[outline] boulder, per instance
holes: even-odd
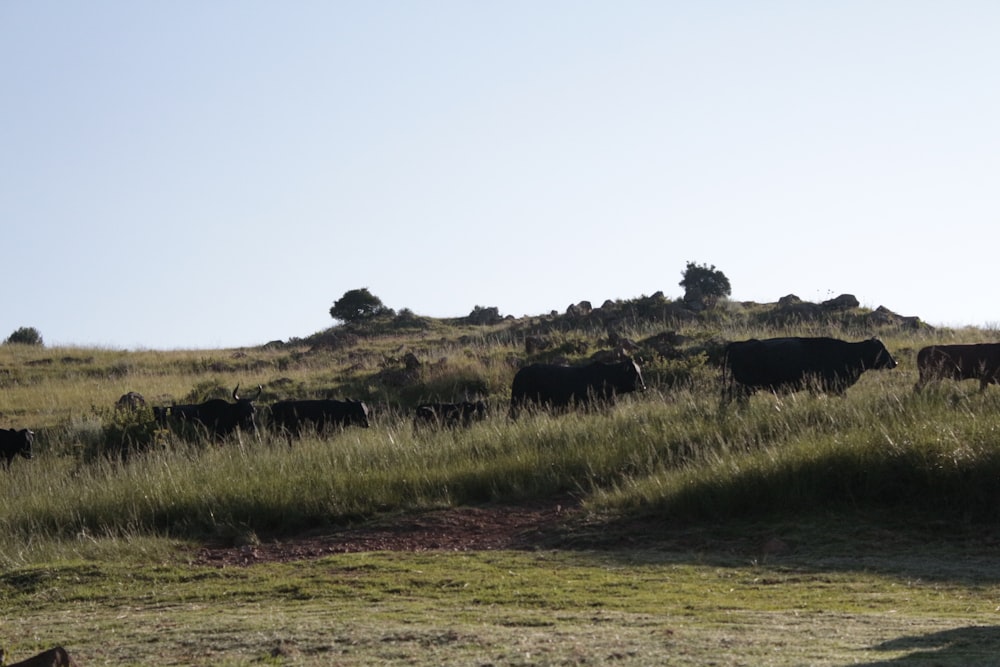
[[[854,295],[848,294],[842,294],[834,298],[820,303],[823,308],[830,310],[847,310],[857,308],[861,305],[858,300]]]

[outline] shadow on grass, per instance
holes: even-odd
[[[1000,563],[994,555],[1000,540],[1000,529],[988,525],[881,512],[813,515],[807,514],[745,520],[679,522],[656,516],[626,515],[583,518],[560,525],[549,531],[539,546],[601,552],[603,557],[632,562],[638,560],[692,562],[729,567],[761,565],[776,566],[802,572],[863,571],[931,581],[968,582],[983,585],[1000,582]]]
[[[998,664],[1000,653],[1000,626],[968,626],[933,633],[901,637],[881,643],[872,648],[876,651],[906,651],[906,655],[889,660],[864,663],[853,663],[869,667],[876,667],[907,664],[946,665],[981,665]]]

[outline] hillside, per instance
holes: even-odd
[[[8,389],[0,406],[2,424],[44,430],[79,418],[85,411],[111,406],[124,392],[140,392],[152,406],[228,397],[238,383],[247,388],[263,385],[262,403],[287,398],[353,398],[367,401],[382,414],[404,413],[420,402],[485,399],[500,407],[509,397],[510,380],[517,368],[532,361],[573,364],[628,355],[641,362],[648,385],[660,389],[712,384],[724,346],[731,340],[789,335],[828,335],[854,340],[878,335],[898,350],[904,362],[913,349],[926,341],[959,339],[977,343],[989,334],[980,330],[937,330],[913,316],[900,316],[887,308],[863,309],[847,294],[822,303],[810,303],[789,295],[773,303],[723,301],[713,308],[695,311],[660,294],[610,302],[595,307],[586,301],[571,305],[564,311],[523,318],[502,317],[495,309],[477,308],[469,317],[441,319],[417,316],[407,311],[355,325],[341,325],[301,338],[272,341],[255,348],[132,352],[90,348],[50,348],[21,345],[0,346],[0,387]],[[61,383],[58,400],[40,400],[36,393],[51,382]]]
[[[995,331],[936,329],[883,308],[865,309],[844,298],[814,305],[789,297],[772,304],[726,303],[697,312],[655,295],[528,318],[432,319],[406,314],[251,348],[166,352],[0,345],[0,416],[4,427],[35,429],[34,458],[13,460],[0,486],[0,596],[10,610],[11,655],[29,655],[59,643],[96,664],[331,664],[372,664],[400,659],[413,664],[548,664],[541,647],[566,664],[592,663],[595,631],[606,635],[601,655],[617,664],[671,663],[684,650],[688,664],[746,664],[750,645],[754,664],[844,664],[924,653],[914,627],[953,664],[981,664],[999,645],[991,630],[996,604],[995,527],[1000,519],[1000,391],[947,380],[914,392],[916,350],[933,342],[988,342]],[[832,336],[856,341],[877,335],[899,363],[895,368],[869,369],[841,396],[805,391],[780,396],[762,391],[743,403],[720,403],[720,352],[728,341],[787,335]],[[622,354],[640,360],[648,388],[596,410],[506,416],[513,376],[529,361],[579,362]],[[280,398],[324,396],[364,398],[375,408],[370,425],[286,438],[265,417]],[[256,393],[261,428],[216,439],[190,429],[161,427],[152,407]],[[415,428],[412,407],[422,400],[479,397],[490,406],[486,418],[459,429]],[[146,407],[132,411],[113,407],[128,390],[144,394]]]
[[[744,513],[843,508],[844,500],[878,509],[906,504],[985,518],[1000,514],[1000,508],[973,500],[993,493],[992,392],[977,394],[970,384],[952,383],[915,395],[914,352],[930,342],[989,340],[991,332],[976,329],[940,330],[886,308],[864,309],[848,296],[813,305],[790,296],[770,304],[724,302],[697,312],[657,294],[595,307],[584,302],[538,317],[439,320],[404,314],[326,330],[309,337],[232,350],[131,352],[10,345],[0,347],[0,417],[5,427],[34,429],[36,460],[14,461],[11,490],[21,501],[6,508],[11,543],[56,531],[204,535],[278,535],[321,526],[338,526],[395,512],[494,502],[519,503],[569,497],[593,511],[675,517],[734,517]],[[879,336],[900,363],[894,371],[870,371],[840,400],[805,392],[784,398],[760,394],[741,411],[720,410],[719,361],[727,341],[785,335],[832,336],[853,340]],[[648,391],[622,399],[616,409],[512,421],[507,418],[511,381],[518,368],[535,360],[573,364],[626,354],[641,363]],[[244,395],[256,395],[261,432],[232,437],[237,447],[210,447],[194,434],[164,429],[153,419],[152,407],[229,398],[237,386]],[[372,428],[302,437],[292,445],[268,427],[268,406],[281,399],[319,397],[364,399],[372,408]],[[482,399],[489,405],[489,419],[461,432],[416,432],[412,408],[422,401]],[[70,476],[76,486],[58,506],[28,474],[38,467]],[[114,409],[117,398],[130,390],[144,395],[147,407],[135,413]],[[965,412],[984,416],[975,422],[962,421]],[[955,446],[971,453],[952,459]]]
[[[690,382],[708,366],[718,366],[725,343],[737,339],[786,335],[831,335],[854,339],[873,336],[917,338],[947,336],[913,316],[902,316],[882,306],[874,310],[860,307],[855,297],[846,294],[821,303],[810,303],[791,294],[773,303],[723,301],[715,307],[698,311],[658,293],[629,300],[608,301],[597,307],[586,301],[568,306],[565,311],[523,318],[502,317],[493,309],[478,309],[466,318],[435,319],[408,314],[387,318],[377,318],[360,326],[339,326],[306,337],[266,343],[265,350],[295,350],[297,355],[331,355],[345,369],[338,379],[340,393],[375,402],[407,407],[424,400],[452,400],[460,398],[503,398],[509,387],[509,369],[531,362],[574,364],[589,360],[606,360],[623,353],[640,360],[653,386],[670,386]]]

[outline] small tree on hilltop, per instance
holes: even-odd
[[[4,344],[19,344],[43,346],[43,341],[42,336],[36,328],[32,327],[21,327],[12,333],[4,342]]]
[[[699,265],[689,260],[683,273],[679,285],[685,289],[684,302],[688,307],[697,310],[702,310],[711,306],[720,298],[727,297],[731,294],[731,287],[729,279],[713,265]]]
[[[378,297],[373,295],[366,287],[345,292],[343,296],[334,303],[329,312],[332,318],[351,324],[367,321],[379,315],[387,314],[391,315],[395,312],[386,307]]]

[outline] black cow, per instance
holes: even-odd
[[[364,402],[351,400],[343,401],[328,399],[326,400],[287,400],[273,404],[270,408],[271,420],[275,427],[284,431],[290,436],[300,436],[306,424],[312,424],[318,433],[322,433],[327,427],[345,427],[353,425],[368,428],[370,410]]]
[[[160,427],[166,427],[169,425],[170,407],[166,406],[155,406],[152,408],[154,419]]]
[[[213,399],[197,404],[175,405],[159,409],[154,408],[154,415],[161,423],[168,421],[193,424],[205,429],[219,439],[226,437],[238,428],[242,430],[256,432],[255,413],[256,409],[253,403],[260,395],[263,389],[259,384],[257,394],[252,399],[240,398],[238,394],[239,385],[237,385],[232,394],[235,404],[222,399]]]
[[[791,337],[733,342],[726,347],[723,373],[724,399],[728,400],[734,397],[747,398],[758,389],[766,389],[775,392],[791,392],[805,389],[840,394],[856,383],[866,369],[892,369],[898,365],[880,340],[874,338],[858,342],[851,342],[825,337],[815,338]]]
[[[598,403],[614,404],[615,395],[645,389],[640,367],[634,360],[626,360],[612,363],[594,362],[588,365],[575,367],[545,364],[533,364],[522,368],[516,373],[512,383],[510,407],[510,417],[516,419],[521,409],[530,406],[553,410],[562,410],[579,405],[585,407]]]
[[[31,430],[27,429],[16,430],[14,429],[0,429],[0,453],[4,460],[5,468],[9,468],[15,457],[19,455],[27,459],[33,458],[32,446],[34,434]]]
[[[427,403],[419,405],[415,412],[414,423],[415,427],[430,426],[453,428],[460,426],[468,427],[475,421],[481,421],[487,417],[487,406],[485,402],[480,400],[475,402],[465,401],[454,403]]]
[[[917,355],[919,378],[915,386],[916,392],[929,382],[944,379],[960,380],[975,379],[980,380],[980,392],[984,391],[990,383],[1000,384],[1000,343],[985,343],[983,344],[961,344],[928,346],[920,349]]]

